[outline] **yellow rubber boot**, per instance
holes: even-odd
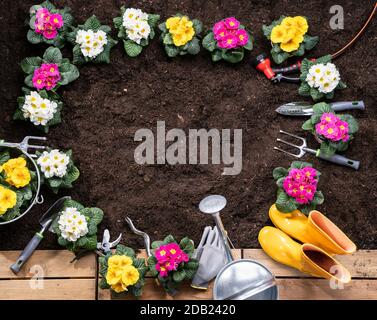
[[[261,229],[258,236],[258,240],[264,251],[273,259],[278,262],[292,267],[300,271],[311,275],[317,277],[328,279],[334,279],[343,283],[347,283],[351,281],[351,276],[348,270],[330,255],[320,248],[312,244],[300,244],[292,239],[282,231],[276,228],[267,226]]]
[[[321,212],[314,210],[310,212],[308,217],[298,210],[296,210],[290,213],[283,213],[278,210],[275,204],[270,207],[269,216],[275,226],[293,238],[298,240],[303,243],[309,243],[318,246],[330,254],[351,254],[356,251],[356,246],[334,223],[324,216]]]

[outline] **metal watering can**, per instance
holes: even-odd
[[[200,202],[199,207],[201,212],[212,215],[221,234],[228,262],[219,272],[214,283],[213,296],[214,300],[278,300],[278,288],[273,274],[263,265],[255,261],[247,259],[234,260],[225,230],[220,217],[220,212],[226,205],[227,201],[222,195],[212,195],[205,198]]]

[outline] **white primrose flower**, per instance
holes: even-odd
[[[53,118],[58,106],[57,103],[48,99],[44,99],[40,96],[38,92],[33,91],[29,93],[31,94],[25,96],[25,102],[21,109],[23,113],[24,118],[29,119],[35,125],[40,125],[44,126]]]
[[[320,92],[325,93],[330,93],[336,88],[339,83],[340,79],[340,75],[335,65],[331,63],[325,64],[317,64],[313,66],[309,69],[308,74],[306,78],[306,81],[311,88],[317,88]]]
[[[95,32],[92,30],[78,30],[76,37],[76,43],[80,45],[81,52],[85,57],[94,58],[103,52],[104,48],[107,43],[107,36],[105,32],[101,30]]]
[[[88,232],[88,227],[87,222],[85,216],[80,213],[77,208],[69,207],[62,211],[58,221],[59,228],[61,232],[62,237],[67,240],[72,242],[77,241],[81,237],[85,236]]]
[[[67,167],[70,161],[69,156],[62,152],[56,149],[49,151],[44,151],[41,156],[37,160],[37,162],[40,167],[42,172],[46,178],[57,177],[61,178],[65,176],[67,172]]]
[[[123,25],[126,29],[126,32],[129,39],[139,44],[142,39],[147,39],[151,31],[151,29],[148,23],[148,14],[138,9],[128,8],[125,12],[123,16]]]

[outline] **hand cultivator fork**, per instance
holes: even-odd
[[[37,155],[34,153],[29,151],[29,149],[39,150],[43,150],[47,147],[43,145],[37,145],[29,144],[29,141],[32,140],[42,141],[46,141],[47,139],[46,137],[32,136],[25,136],[25,137],[20,143],[0,142],[0,147],[4,147],[17,148],[26,153],[32,158],[37,158]]]
[[[298,154],[292,153],[277,147],[274,147],[274,149],[290,155],[297,158],[301,158],[307,153],[312,154],[321,159],[340,165],[353,168],[353,169],[358,170],[360,163],[359,161],[352,160],[340,155],[336,154],[330,157],[325,156],[320,154],[320,149],[316,150],[307,147],[307,143],[306,139],[296,135],[280,130],[280,133],[293,137],[302,141],[302,145],[297,145],[281,139],[277,137],[276,141],[290,146],[299,149],[300,152]]]

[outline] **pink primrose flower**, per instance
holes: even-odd
[[[238,46],[244,46],[248,43],[249,37],[248,33],[243,29],[239,29],[238,31],[237,29],[236,35],[238,42]]]
[[[229,29],[238,29],[240,25],[240,22],[234,17],[229,17],[224,20],[225,26]]]

